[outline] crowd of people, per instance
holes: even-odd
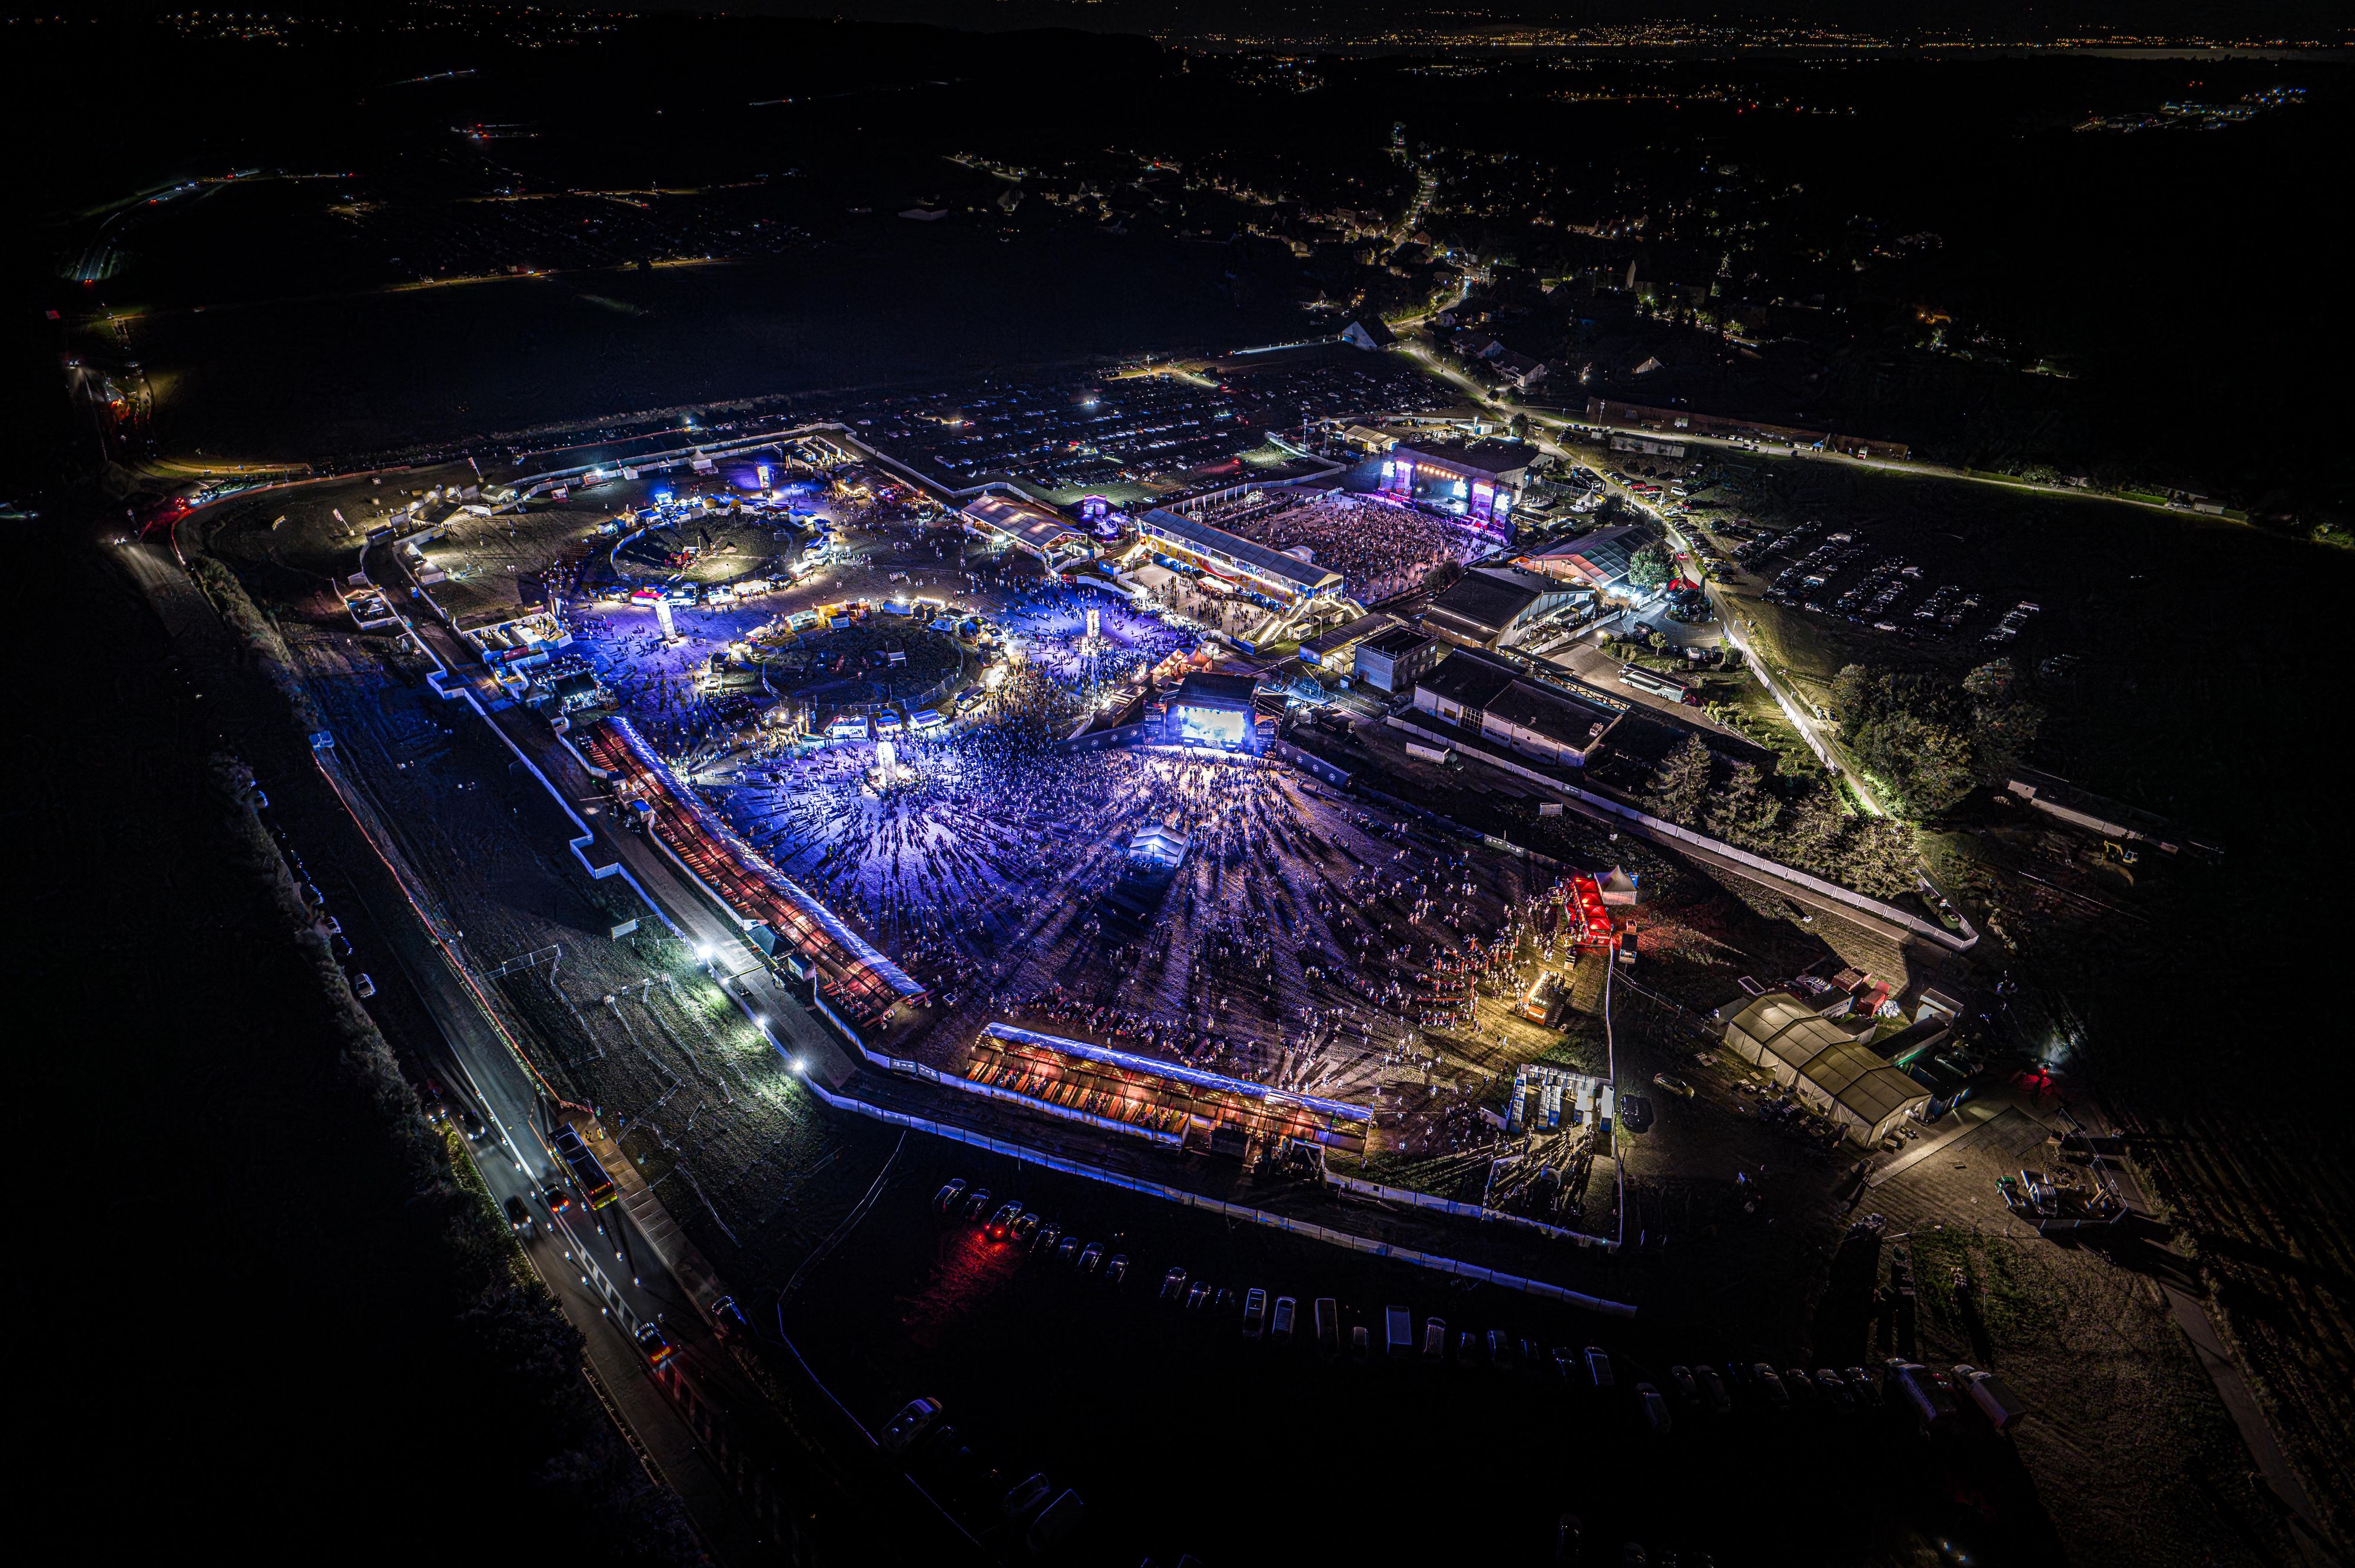
[[[955,541],[901,524],[892,567],[926,579],[955,572],[1024,653],[956,726],[895,738],[898,768],[886,778],[869,741],[813,748],[755,736],[753,704],[699,690],[696,667],[743,630],[731,614],[679,612],[674,642],[634,615],[586,629],[600,674],[652,742],[693,779],[700,763],[729,753],[713,802],[774,863],[924,980],[949,1016],[1008,1018],[1050,1032],[1072,1033],[1284,1089],[1414,1111],[1413,1150],[1430,1155],[1465,1148],[1486,1124],[1464,1119],[1474,1097],[1493,1086],[1504,1032],[1475,1022],[1518,999],[1512,976],[1539,933],[1522,869],[1508,862],[1483,865],[1422,832],[1368,814],[1264,761],[1124,750],[1073,752],[1061,744],[1093,697],[1195,643],[1191,630],[1104,595],[1028,576],[1027,563],[967,561]],[[1353,573],[1388,571],[1402,587],[1432,563],[1473,550],[1469,536],[1418,512],[1328,499],[1294,507],[1255,526]],[[1144,930],[1104,919],[1103,896],[1121,874],[1129,841],[1148,822],[1188,835],[1188,860]]]
[[[1433,567],[1450,560],[1467,563],[1487,551],[1487,542],[1458,524],[1389,500],[1333,494],[1313,498],[1289,507],[1221,525],[1256,542],[1280,549],[1310,547],[1315,564],[1343,574],[1350,595],[1365,604],[1375,604],[1416,588]]]

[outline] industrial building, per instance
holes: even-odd
[[[1660,533],[1649,524],[1637,523],[1601,528],[1557,543],[1534,556],[1522,558],[1524,565],[1540,574],[1602,592],[1625,583],[1634,556],[1647,545],[1660,542]]]
[[[1519,498],[1535,449],[1516,443],[1398,445],[1380,462],[1380,489],[1388,493],[1443,505],[1460,506],[1465,517],[1483,523],[1504,523]]]
[[[1472,569],[1433,600],[1421,618],[1423,630],[1431,636],[1465,647],[1493,648],[1514,631],[1572,601],[1576,591],[1558,579],[1512,567],[1484,567]]]
[[[960,509],[959,515],[975,533],[1028,552],[1054,567],[1095,554],[1086,531],[1043,506],[996,494],[983,494]]]
[[[1876,1143],[1932,1097],[1924,1086],[1789,991],[1773,991],[1748,1002],[1725,1026],[1724,1044],[1742,1059],[1762,1068],[1860,1143]]]
[[[1452,647],[1403,625],[1361,642],[1357,648],[1353,673],[1356,680],[1382,692],[1395,694],[1412,691],[1415,683],[1447,654]]]
[[[1347,621],[1301,643],[1298,656],[1302,663],[1312,665],[1337,677],[1352,673],[1359,651],[1368,641],[1407,625],[1401,618],[1377,610]]]
[[[1165,509],[1148,511],[1137,524],[1148,546],[1229,582],[1269,597],[1288,609],[1319,597],[1342,595],[1347,589],[1342,575],[1296,556],[1283,552]]]
[[[1564,767],[1584,767],[1623,717],[1622,713],[1525,677],[1508,663],[1475,651],[1454,655],[1417,680],[1412,693],[1415,709],[1463,727],[1541,762]]]

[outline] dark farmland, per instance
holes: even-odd
[[[957,378],[1102,356],[1279,340],[1302,331],[1303,318],[1288,302],[1237,307],[1224,290],[1227,249],[1158,238],[1064,232],[1023,235],[1004,243],[948,224],[923,225],[884,215],[865,218],[849,242],[812,253],[752,262],[508,279],[158,314],[139,323],[132,341],[159,391],[155,434],[164,448],[250,461],[300,461],[458,440],[465,436],[664,408]]]

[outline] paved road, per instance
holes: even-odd
[[[747,1511],[703,1439],[689,1426],[678,1405],[708,1386],[707,1403],[730,1407],[757,1401],[643,1228],[618,1204],[590,1213],[547,1141],[552,1108],[549,1095],[471,988],[449,933],[423,909],[414,872],[330,758],[322,758],[320,772],[347,812],[353,833],[347,851],[314,852],[314,871],[333,853],[344,889],[366,912],[368,951],[392,960],[373,971],[380,988],[406,984],[440,1032],[443,1057],[439,1075],[451,1099],[480,1115],[488,1133],[474,1149],[475,1163],[496,1205],[517,1197],[533,1218],[525,1250],[570,1319],[581,1330],[600,1391],[652,1469],[681,1497],[708,1548],[724,1565],[767,1561],[766,1527]],[[636,1325],[658,1322],[677,1346],[680,1367],[658,1378],[632,1336]],[[572,1209],[552,1216],[541,1198],[550,1185],[572,1192]]]
[[[329,754],[316,758],[317,776],[272,780],[274,809],[304,822],[306,865],[368,963],[383,1006],[407,1001],[439,1033],[437,1074],[454,1103],[474,1108],[487,1128],[475,1161],[497,1204],[513,1195],[534,1206],[534,1234],[525,1242],[532,1262],[585,1340],[594,1383],[649,1468],[679,1494],[712,1556],[728,1567],[773,1560],[773,1524],[747,1510],[707,1440],[695,1431],[681,1409],[765,1409],[643,1232],[619,1207],[555,1219],[538,1202],[548,1174],[561,1168],[543,1139],[549,1108],[541,1086],[469,987],[449,933],[428,913],[394,842]],[[123,565],[160,613],[198,704],[214,678],[243,663],[242,651],[171,552],[155,543],[121,546]],[[629,1330],[642,1321],[660,1321],[678,1347],[675,1370],[657,1380]],[[581,1285],[584,1275],[605,1288]]]

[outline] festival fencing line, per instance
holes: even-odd
[[[1448,746],[1487,765],[1508,771],[1623,820],[1649,836],[1690,845],[1723,856],[1782,882],[1795,885],[1892,923],[1957,952],[1975,947],[1979,935],[1966,922],[1963,938],[1893,906],[1657,817],[1465,743],[1460,736],[1444,736],[1397,715],[1384,719],[1387,726]]]
[[[874,1106],[851,1096],[836,1094],[805,1075],[801,1081],[826,1105],[892,1125],[922,1130],[950,1140],[1146,1196],[1382,1257],[1394,1259],[1451,1276],[1503,1287],[1610,1316],[1633,1319],[1636,1308],[1523,1276],[1508,1274],[1412,1248],[1398,1246],[1247,1206],[1231,1203],[1146,1180],[1124,1176],[1067,1157],[1053,1155],[918,1116]]]

